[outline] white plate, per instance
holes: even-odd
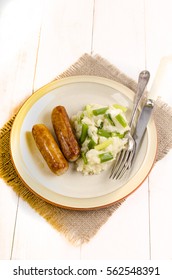
[[[106,106],[110,104],[118,103],[129,108],[128,115],[132,106],[132,102],[134,94],[131,90],[119,83],[104,78],[92,76],[77,76],[67,78],[52,82],[43,87],[34,93],[24,104],[17,115],[12,128],[11,137],[11,152],[13,161],[16,169],[19,175],[27,187],[34,193],[50,203],[64,207],[79,209],[89,209],[101,207],[111,204],[127,196],[137,188],[142,183],[149,173],[153,165],[155,159],[157,146],[157,137],[155,125],[153,119],[149,122],[147,130],[143,143],[139,152],[133,169],[129,178],[118,181],[114,180],[109,180],[110,169],[103,171],[100,175],[84,176],[80,173],[75,171],[74,164],[70,164],[70,168],[64,175],[56,176],[50,171],[36,146],[31,133],[32,126],[37,123],[44,123],[51,131],[54,134],[51,122],[51,112],[54,107],[58,105],[64,105],[70,117],[83,108],[86,104],[93,103],[98,103]]]

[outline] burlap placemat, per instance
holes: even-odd
[[[80,211],[63,209],[49,204],[32,193],[23,185],[14,168],[10,157],[9,146],[10,132],[15,116],[9,120],[0,131],[0,175],[8,185],[12,187],[15,192],[43,217],[56,229],[64,235],[72,244],[79,245],[89,241],[97,232],[100,228],[124,201],[124,200],[102,209],[98,210]],[[120,70],[98,55],[94,56],[84,54],[78,61],[63,73],[56,78],[57,79],[70,76],[81,75],[94,75],[108,78],[121,83],[130,88],[131,90],[136,91],[137,83],[125,75]],[[160,160],[172,147],[172,108],[160,100],[157,100],[154,112],[154,118],[156,123],[158,135],[158,147],[157,160]]]

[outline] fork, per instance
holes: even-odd
[[[136,146],[135,141],[132,136],[135,128],[135,124],[138,108],[144,95],[145,94],[143,94],[150,77],[150,75],[149,71],[145,70],[144,70],[139,74],[137,90],[135,97],[134,104],[131,117],[129,124],[131,133],[130,131],[126,134],[126,138],[128,138],[128,143],[127,147],[120,152],[118,154],[115,162],[112,168],[109,178],[117,179],[121,179],[122,177],[131,166],[132,165],[132,161],[134,157]]]

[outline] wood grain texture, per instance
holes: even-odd
[[[69,0],[59,1],[54,0],[48,1],[46,0],[45,2],[43,18],[41,29],[40,45],[39,50],[38,59],[36,69],[36,74],[34,90],[35,89],[39,88],[43,85],[49,82],[55,78],[59,74],[65,70],[79,58],[84,52],[90,53],[91,51],[93,14],[94,2],[93,0],[89,0],[87,1],[83,0],[79,1],[77,0],[67,1]]]
[[[167,55],[171,55],[172,49],[172,40],[171,33],[172,19],[171,15],[172,5],[171,0],[158,1],[152,0],[85,0],[31,0],[23,1],[19,0],[13,1],[0,1],[0,96],[1,100],[0,109],[0,125],[2,126],[16,110],[19,104],[35,90],[52,80],[72,64],[85,52],[99,54],[116,66],[125,73],[136,80],[141,69],[146,68],[151,72],[151,78],[148,88],[150,89],[161,58]],[[172,176],[171,172],[172,152],[155,165],[149,177],[139,189],[129,197],[126,201],[100,230],[94,238],[87,244],[77,247],[71,245],[41,217],[23,201],[16,196],[0,179],[0,259],[83,259],[172,259],[172,244],[171,240],[172,228],[171,214],[172,210],[171,203],[172,193],[171,188]],[[162,98],[172,106],[172,84],[167,90],[162,92]]]
[[[0,49],[1,53],[0,74],[0,88],[1,106],[0,125],[2,126],[18,109],[20,104],[32,93],[36,59],[40,28],[40,19],[37,15],[36,11],[40,10],[40,1],[37,1],[37,9],[33,11],[33,2],[27,2],[25,6],[20,1],[16,1],[16,5],[15,3],[7,0],[2,7],[0,15]],[[0,259],[8,259],[12,258],[13,247],[15,240],[15,233],[18,210],[18,205],[19,201],[17,197],[10,188],[6,186],[1,179],[0,196]],[[33,25],[30,25],[30,18],[32,14]],[[19,14],[19,8],[21,9]]]
[[[93,52],[98,53],[104,57],[109,60],[115,65],[122,71],[129,75],[133,79],[137,80],[138,74],[145,66],[145,20],[144,1],[142,0],[137,1],[115,0],[99,0],[95,2],[94,28],[93,33]]]

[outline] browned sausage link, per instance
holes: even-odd
[[[47,164],[51,170],[53,172],[57,175],[60,175],[66,172],[68,168],[68,163],[64,157],[55,140],[53,136],[49,130],[45,125],[41,124],[37,124],[33,126],[32,130],[32,134],[36,143],[36,144]]]
[[[69,118],[65,109],[63,106],[58,106],[54,108],[52,112],[52,122],[54,129],[56,135],[61,149],[64,155],[68,161],[75,161],[79,156],[80,152],[80,148],[78,143],[73,132],[69,119]]]

